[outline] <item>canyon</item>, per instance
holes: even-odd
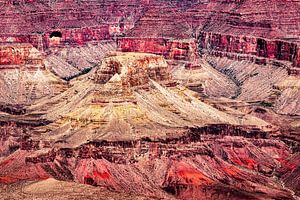
[[[300,199],[300,102],[300,0],[271,1],[253,0],[146,0],[72,1],[10,0],[0,2],[0,199],[200,199]]]

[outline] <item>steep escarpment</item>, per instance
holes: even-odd
[[[260,64],[266,64],[267,60],[265,59],[270,59],[288,61],[293,63],[295,67],[298,67],[299,61],[298,53],[299,51],[299,45],[290,42],[277,40],[270,40],[262,38],[242,36],[241,35],[235,36],[231,35],[227,35],[216,33],[211,33],[201,32],[199,38],[199,48],[204,50],[206,49],[210,54],[214,54],[220,56],[225,56],[232,54],[244,54],[246,60],[248,56],[256,62]],[[262,60],[262,57],[267,58]],[[244,56],[240,56],[241,59]]]
[[[298,1],[291,2],[289,1],[283,4],[279,1],[266,2],[246,0],[248,1],[216,1],[194,2],[189,4],[181,3],[176,1],[160,2],[156,2],[149,6],[145,13],[136,24],[125,36],[129,41],[136,37],[136,43],[143,43],[144,41],[138,39],[139,37],[174,39],[182,40],[190,38],[197,39],[200,50],[205,50],[215,55],[222,56],[227,56],[232,58],[237,57],[229,54],[246,54],[239,56],[249,59],[254,56],[258,57],[257,62],[263,64],[266,62],[263,58],[288,61],[292,62],[294,67],[297,67],[299,63],[299,27],[296,21],[300,18],[297,10],[300,6]],[[160,15],[156,15],[157,11],[159,11]],[[135,49],[136,44],[131,47]],[[253,6],[257,8],[253,10]],[[289,10],[288,14],[285,10]]]
[[[16,1],[15,3],[9,2],[5,2],[5,9],[0,10],[3,17],[1,24],[1,33],[3,39],[10,40],[29,40],[25,42],[33,42],[36,44],[42,43],[47,47],[52,44],[51,39],[55,31],[61,33],[61,44],[66,45],[78,44],[79,45],[92,40],[101,40],[110,38],[110,34],[122,32],[130,27],[140,15],[141,11],[138,6],[138,2],[113,1],[99,2],[94,1],[88,2],[87,1],[81,2],[62,1],[48,2],[35,1],[25,2]],[[36,40],[40,38],[42,42]]]
[[[42,56],[40,52],[31,45],[29,44],[11,44],[7,43],[5,44],[1,44],[0,47],[0,64],[1,68],[5,68],[5,66],[9,66],[10,65],[14,66],[19,65],[24,65],[34,67],[41,67],[42,63]]]
[[[18,68],[25,63],[31,63],[30,67],[35,67],[36,63],[44,63],[53,73],[62,78],[68,80],[85,73],[91,69],[110,51],[116,49],[115,44],[110,40],[116,40],[118,49],[125,52],[141,52],[159,54],[170,60],[186,61],[193,63],[199,59],[198,55],[208,54],[220,57],[226,57],[236,60],[247,60],[261,65],[268,64],[290,68],[289,73],[296,76],[299,72],[298,67],[300,62],[299,49],[299,26],[297,25],[299,1],[287,1],[284,5],[279,1],[272,1],[272,7],[270,3],[258,1],[191,1],[187,2],[169,1],[121,1],[94,2],[80,2],[60,1],[45,3],[38,1],[7,3],[1,13],[3,19],[0,25],[2,32],[0,36],[0,42],[11,44],[2,46],[2,64],[11,64]],[[46,53],[46,62],[41,61],[40,58],[27,58],[26,53],[22,53],[25,46],[31,44],[42,54]],[[15,49],[23,48],[15,53],[9,50],[12,46]],[[259,9],[252,9],[254,4]],[[75,55],[82,59],[74,59]],[[290,11],[283,15],[286,9]],[[39,12],[34,12],[35,7]],[[68,12],[69,7],[73,12]]]

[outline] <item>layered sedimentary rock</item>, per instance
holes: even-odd
[[[239,54],[245,54],[250,56],[263,57],[269,59],[288,61],[292,62],[297,68],[300,59],[298,56],[299,49],[299,45],[290,42],[277,40],[270,40],[262,38],[245,36],[237,35],[239,36],[228,35],[216,33],[211,33],[201,32],[199,38],[199,48],[208,50],[212,54],[222,56],[226,56],[226,53]],[[262,59],[257,59],[258,64],[266,64],[266,60]]]
[[[43,38],[44,46],[46,48],[60,46],[62,47],[67,46],[82,45],[94,40],[94,41],[98,41],[110,39],[109,30],[108,25],[101,25],[103,26],[88,27],[80,28],[66,29],[58,28],[54,30],[51,32],[46,33]],[[61,33],[61,37],[57,37],[57,39],[54,38],[56,37],[51,37],[51,34],[55,33],[56,32]]]
[[[292,60],[297,67],[299,63],[299,26],[297,22],[299,18],[299,1],[287,1],[284,5],[279,1],[265,2],[249,0],[245,1],[193,1],[189,2],[167,1],[121,1],[115,1],[95,2],[97,1],[82,2],[60,1],[45,3],[39,1],[21,2],[7,2],[1,13],[3,17],[1,24],[2,30],[1,41],[18,41],[29,42],[36,46],[41,45],[48,47],[56,44],[51,41],[51,33],[56,32],[61,32],[60,45],[81,45],[92,40],[101,40],[125,34],[125,38],[137,38],[136,44],[145,41],[137,39],[149,38],[157,39],[159,44],[161,38],[168,39],[196,39],[200,36],[200,44],[204,42],[203,38],[209,37],[220,51],[253,54],[251,46],[247,49],[239,48],[240,45],[248,46],[256,42],[256,54],[263,57],[276,58],[283,60]],[[255,4],[256,10],[252,9]],[[12,26],[9,22],[14,22]]]
[[[77,198],[99,199],[108,197],[126,199],[299,199],[299,134],[300,130],[299,81],[299,1],[220,0],[180,1],[155,0],[127,1],[121,0],[99,1],[0,1],[0,68],[0,198],[48,199]]]
[[[232,98],[238,95],[239,91],[239,86],[235,82],[235,81],[229,78],[225,75],[213,68],[210,63],[203,59],[198,60],[193,62],[184,62],[176,64],[173,69],[173,74],[172,72],[173,77],[179,84],[183,85],[196,92],[201,96],[209,97],[213,98],[214,97],[219,97],[217,98],[223,97]]]
[[[48,96],[54,95],[62,91],[66,88],[66,84],[61,80],[50,72],[46,70],[44,63],[44,57],[43,53],[39,51],[34,47],[30,44],[20,43],[0,43],[0,85],[1,83],[0,92],[1,90],[0,98],[1,106],[8,107],[11,105],[19,106],[25,104],[30,104],[35,100],[50,95]]]
[[[206,59],[210,65],[219,71],[227,75],[236,85],[236,92],[234,98],[245,101],[252,102],[258,101],[263,102],[269,102],[264,106],[273,107],[276,112],[283,114],[299,114],[299,106],[298,102],[299,88],[299,77],[289,76],[289,70],[285,68],[267,64],[263,67],[250,61],[235,61],[227,58],[223,58],[207,56]],[[229,92],[233,89],[228,87],[223,90]]]
[[[270,3],[258,1],[216,1],[194,2],[188,4],[184,2],[181,4],[175,1],[167,2],[154,2],[147,10],[143,16],[136,24],[136,25],[126,36],[130,40],[136,39],[136,43],[145,43],[138,38],[142,37],[155,38],[168,38],[183,39],[194,38],[198,39],[199,46],[200,50],[204,49],[218,56],[228,56],[228,53],[245,54],[246,58],[254,55],[259,57],[280,60],[286,60],[294,63],[294,67],[297,67],[299,63],[299,27],[296,21],[300,18],[297,10],[299,7],[299,1],[289,2],[283,5],[278,1],[272,1],[273,8]],[[253,5],[257,5],[258,11],[251,10]],[[289,9],[288,14],[283,15],[285,9]],[[260,59],[261,64],[265,63],[264,59]],[[159,11],[160,15],[156,15],[157,11]],[[136,45],[132,45],[133,50]],[[277,16],[274,18],[270,16]],[[158,49],[157,53],[160,53]]]
[[[0,43],[0,72],[1,70],[0,81],[1,85],[0,89],[1,93],[0,98],[1,105],[18,105],[29,104],[36,100],[46,96],[51,96],[61,92],[67,87],[67,83],[60,79],[70,80],[75,77],[86,73],[99,63],[107,53],[116,49],[115,43],[111,41],[105,41],[94,44],[87,44],[83,47],[71,47],[55,46],[49,49],[50,53],[46,54],[40,49],[39,50],[28,43]]]
[[[206,59],[213,67],[230,77],[232,80],[239,88],[235,98],[245,101],[271,101],[277,98],[281,93],[276,89],[275,85],[284,80],[288,78],[288,70],[282,67],[278,67],[270,64],[266,64],[263,68],[261,65],[253,63],[250,61],[236,61],[226,58],[213,57],[207,56]]]
[[[153,140],[148,138],[132,141],[128,140],[122,141],[112,141],[100,140],[87,143],[74,148],[56,148],[47,150],[45,147],[52,143],[39,143],[29,138],[18,139],[19,135],[4,135],[10,138],[10,142],[6,142],[5,146],[10,145],[6,152],[10,155],[9,159],[5,159],[1,164],[1,182],[8,183],[13,183],[19,180],[38,180],[50,177],[60,180],[78,182],[100,187],[104,186],[119,191],[129,192],[133,194],[138,194],[142,193],[147,196],[153,196],[161,198],[170,199],[174,196],[184,199],[188,199],[202,197],[212,199],[257,199],[280,198],[293,199],[292,193],[284,188],[273,175],[277,173],[281,173],[285,183],[296,180],[288,176],[292,173],[297,173],[297,166],[290,163],[286,158],[290,156],[290,152],[287,146],[283,142],[266,139],[271,136],[265,132],[249,130],[237,127],[219,126],[200,129],[191,129],[184,137],[178,138],[157,139]],[[23,142],[13,144],[13,138]],[[225,136],[231,132],[231,136]]]
[[[287,164],[288,158],[294,154],[285,143],[277,139],[279,128],[242,110],[235,110],[225,106],[216,107],[211,101],[203,102],[199,100],[198,94],[174,82],[170,73],[170,67],[163,56],[141,53],[120,53],[116,52],[103,59],[99,65],[84,77],[71,81],[71,87],[62,93],[51,98],[45,98],[26,108],[26,114],[39,121],[43,120],[45,124],[35,124],[35,128],[30,126],[27,115],[1,115],[1,120],[12,121],[18,124],[27,124],[27,129],[12,125],[3,124],[1,138],[2,145],[1,152],[3,159],[0,166],[0,179],[2,183],[13,183],[23,180],[38,180],[52,178],[65,181],[73,181],[100,187],[104,186],[114,190],[134,194],[144,194],[144,196],[168,199],[176,198],[189,199],[198,197],[224,199],[255,199],[278,198],[294,199],[294,193],[285,187],[295,190],[290,182],[295,180],[293,174],[297,173],[297,166]]]
[[[120,81],[124,89],[131,88],[138,86],[145,86],[149,85],[150,80],[161,81],[170,80],[170,75],[168,72],[168,65],[164,57],[155,55],[138,53],[116,53],[116,55],[108,57],[102,60],[102,64],[96,72],[95,82],[100,83],[105,83],[109,81]]]
[[[42,60],[43,58],[40,52],[30,44],[21,44],[23,43],[12,44],[6,43],[8,44],[0,44],[0,66],[1,68],[5,68],[5,66],[9,67],[9,65],[14,66],[12,65],[17,65],[30,66],[35,68],[39,67],[42,68],[43,61]]]
[[[30,104],[34,101],[43,97],[55,95],[63,91],[67,88],[67,84],[51,73],[42,69],[36,69],[32,70],[24,69],[1,69],[0,82],[1,85],[0,90],[0,104],[5,106],[9,105],[19,106],[18,105]]]
[[[278,112],[284,114],[299,114],[299,104],[297,103],[299,98],[298,99],[299,91],[299,81],[298,77],[290,77],[276,84],[276,87],[282,92],[275,104],[275,107]]]
[[[195,60],[197,56],[197,45],[195,41],[191,39],[192,40],[173,40],[161,38],[129,38],[125,37],[127,38],[122,38],[118,40],[118,47],[121,51],[128,52],[138,52],[153,53],[165,56],[167,59],[178,60]]]
[[[2,9],[0,14],[2,18],[0,25],[2,27],[0,35],[0,41],[4,41],[9,42],[14,41],[30,43],[37,47],[42,46],[45,48],[58,45],[82,45],[88,42],[93,41],[105,40],[110,38],[115,34],[121,34],[133,26],[135,21],[139,18],[142,10],[139,6],[139,2],[115,1],[108,1],[102,2],[94,1],[72,2],[64,1],[47,2],[39,1],[25,1],[3,2],[4,9]],[[57,43],[53,42],[51,35],[54,32],[61,32],[60,41]]]

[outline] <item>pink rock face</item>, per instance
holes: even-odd
[[[300,68],[299,67],[297,68],[293,68],[289,69],[289,74],[293,76],[300,76]]]
[[[298,46],[297,51],[297,53],[294,60],[294,63],[293,63],[295,67],[296,67],[300,68],[300,46]]]
[[[30,155],[30,152],[22,151],[17,151],[8,159],[3,160],[1,163],[0,167],[1,171],[0,180],[1,183],[9,184],[18,182],[24,180],[44,180],[49,178],[52,176],[45,172],[44,169],[39,165],[34,165],[26,163],[25,160],[26,156]]]

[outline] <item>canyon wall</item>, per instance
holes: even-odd
[[[45,33],[35,34],[26,34],[22,35],[16,34],[4,34],[0,35],[0,43],[28,43],[41,50],[45,50],[52,47],[56,47],[61,46],[61,47],[68,46],[81,46],[91,41],[96,41],[107,40],[111,38],[109,32],[109,25],[100,25],[98,26],[78,28],[67,28],[54,29]],[[59,32],[62,36],[58,38],[58,42],[54,42],[54,36],[52,39],[51,35],[55,32]]]
[[[100,25],[102,26],[88,27],[79,28],[71,29],[57,29],[51,32],[46,33],[43,37],[43,41],[44,45],[46,48],[58,46],[64,47],[65,46],[81,46],[91,41],[98,41],[110,39],[109,30],[109,26],[107,25]],[[54,32],[60,33],[62,37],[56,37],[57,40],[55,40],[55,37],[51,37],[51,34],[56,33]]]
[[[205,50],[213,54],[220,55],[225,55],[226,53],[241,54],[266,58],[292,62],[295,67],[300,67],[300,59],[299,55],[300,49],[299,45],[295,43],[279,40],[272,40],[264,38],[260,38],[248,36],[241,36],[227,35],[216,33],[201,32],[199,35],[199,47],[200,51]]]
[[[179,40],[160,38],[134,38],[126,37],[124,38],[119,38],[117,42],[119,50],[126,52],[139,52],[152,53],[162,55],[168,59],[181,60],[194,60],[197,56],[197,46],[196,41],[192,39],[188,40]]]
[[[163,55],[167,58],[183,60],[194,59],[191,55],[196,48],[192,47],[188,50],[184,40],[193,40],[198,39],[200,49],[214,50],[214,55],[225,56],[231,56],[227,53],[241,54],[292,62],[294,67],[300,67],[299,42],[300,27],[298,22],[300,18],[298,0],[284,2],[276,0],[269,1],[247,0],[243,1],[237,0],[167,1],[162,0],[146,1],[126,1],[122,0],[102,1],[80,1],[76,2],[59,0],[54,2],[30,1],[9,1],[0,5],[7,7],[0,11],[0,15],[3,19],[0,23],[0,42],[30,43],[39,49],[56,46],[73,45],[82,45],[90,41],[96,41],[119,37],[120,49],[126,51],[138,51]],[[55,31],[61,32],[62,37],[56,41],[50,38],[51,33]],[[259,63],[264,64],[264,60],[260,58]],[[37,8],[37,12],[31,8]]]

